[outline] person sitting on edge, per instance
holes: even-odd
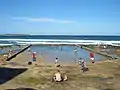
[[[60,71],[59,69],[56,74],[55,72],[55,74],[52,81],[60,82],[63,81]]]
[[[63,74],[63,78],[64,76],[63,80],[66,81],[67,81],[67,76],[64,72]]]
[[[5,60],[8,59],[9,55],[7,54],[5,54],[4,57]]]
[[[57,73],[56,72],[52,80],[52,81],[59,82],[68,80],[67,79],[67,75],[64,74],[64,78],[63,79],[61,72],[60,74],[60,70],[58,70]]]

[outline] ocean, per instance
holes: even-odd
[[[120,36],[102,36],[98,35],[100,36],[94,35],[79,35],[81,36],[75,35],[77,36],[73,35],[0,35],[0,44],[1,46],[8,45],[17,45],[21,44],[19,45],[24,44],[37,44],[54,43],[60,44],[61,43],[72,44],[76,43],[77,44],[94,44],[103,43],[112,45],[113,44],[120,44]]]
[[[64,39],[62,40],[67,39],[72,40],[70,39],[75,40],[114,40],[115,41],[120,40],[120,36],[109,36],[105,35],[107,36],[103,35],[104,36],[100,35],[102,36],[98,35],[0,35],[0,39]]]
[[[19,36],[11,35],[6,35],[8,36],[1,35],[0,38],[0,45],[3,46],[9,46],[9,45],[11,46],[20,45],[33,44],[32,48],[31,46],[31,51],[34,52],[38,52],[36,53],[40,55],[41,53],[43,54],[46,61],[49,62],[54,62],[54,61],[56,57],[61,58],[59,59],[63,62],[71,61],[71,62],[75,60],[76,58],[74,50],[74,48],[78,48],[77,57],[78,60],[80,57],[86,60],[87,61],[89,61],[89,51],[87,51],[83,49],[73,46],[69,46],[69,44],[79,44],[88,45],[92,44],[93,45],[101,43],[113,45],[114,44],[119,44],[120,42],[120,36],[82,36],[84,35],[80,36],[63,35],[17,35]],[[39,44],[62,44],[60,43],[64,44],[68,44],[68,46],[39,46]],[[100,61],[98,60],[103,60],[104,58],[103,56],[96,54],[95,55],[95,60]],[[10,49],[10,47],[6,50],[7,49],[1,50],[0,49],[0,54],[4,53]],[[27,57],[27,52],[26,55]]]

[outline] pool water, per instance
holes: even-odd
[[[90,54],[90,52],[79,47],[73,46],[32,46],[31,48],[31,52],[36,52],[38,56],[39,55],[45,56],[44,57],[46,62],[54,62],[56,57],[58,58],[60,62],[65,62],[63,63],[68,62],[73,62],[79,59],[80,58],[84,59],[86,61],[90,61],[89,52]],[[95,61],[99,61],[104,59],[106,57],[96,54],[94,54],[95,58]],[[74,50],[76,47],[78,51],[77,52],[76,54],[74,51]]]

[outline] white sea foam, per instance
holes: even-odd
[[[65,39],[67,40],[63,40],[57,39],[59,40],[55,39],[0,39],[0,41],[10,41],[8,42],[13,41],[14,41],[19,45],[32,44],[36,45],[37,44],[69,44],[67,45],[72,44],[76,44],[87,45],[91,45],[104,44],[116,46],[120,46],[120,41],[109,41],[95,40],[69,40]],[[15,45],[11,43],[9,44],[3,44],[1,43],[0,45]]]
[[[0,44],[0,46],[12,46],[14,44]]]
[[[74,43],[70,42],[71,43],[63,42],[18,42],[22,44],[23,44],[23,43],[35,45],[40,44],[59,44],[57,45],[61,44],[65,44],[69,45],[74,44],[79,44],[90,45],[91,43]],[[94,44],[96,43],[92,43],[93,44]]]

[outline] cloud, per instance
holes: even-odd
[[[51,18],[36,18],[22,17],[14,17],[11,19],[18,20],[19,20],[31,22],[45,22],[49,23],[47,22],[52,23],[75,23],[75,21],[65,20],[59,20]]]

